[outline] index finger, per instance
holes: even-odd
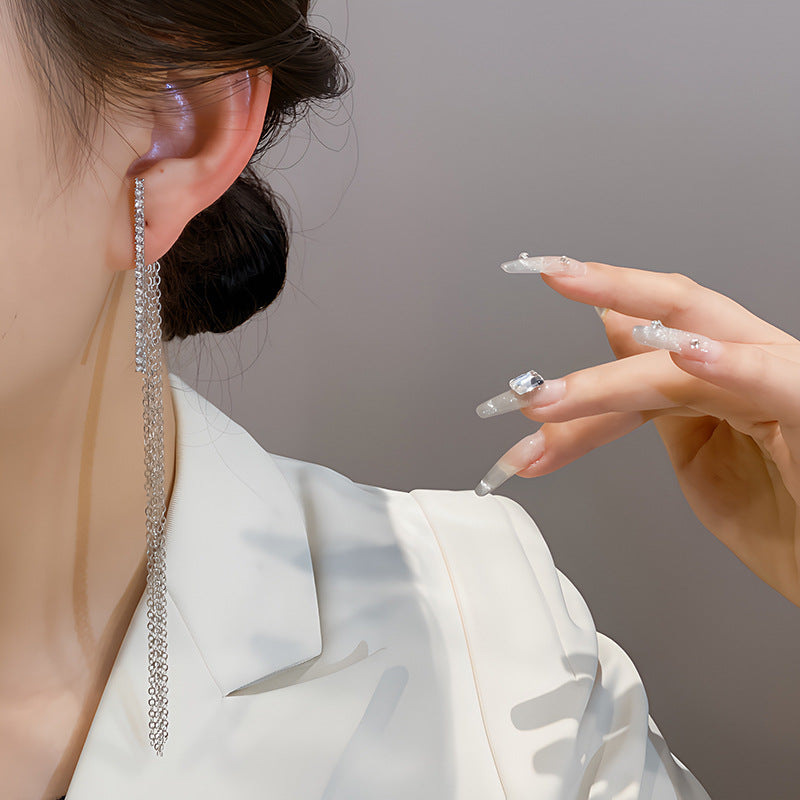
[[[684,274],[668,273],[610,265],[597,262],[587,262],[586,274],[578,277],[541,274],[542,279],[552,288],[564,297],[580,302],[610,309],[634,317],[661,320],[665,325],[700,332],[716,338],[734,342],[765,343],[792,342],[796,340],[785,332],[761,319],[731,298],[699,284]]]

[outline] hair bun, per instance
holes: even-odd
[[[189,222],[172,248],[160,259],[162,288],[162,340],[180,339],[206,331],[222,333],[232,330],[266,307],[278,296],[285,282],[289,240],[286,218],[278,197],[249,165],[223,195]]]

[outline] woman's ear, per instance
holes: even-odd
[[[189,221],[219,198],[234,182],[248,164],[261,137],[271,88],[271,71],[262,68],[221,76],[189,89],[179,89],[173,81],[166,82],[164,97],[158,112],[153,114],[150,149],[130,163],[115,212],[109,243],[108,262],[111,269],[125,269],[134,267],[133,222],[133,197],[134,177],[144,179],[145,199],[145,263],[151,263],[161,258],[172,247]]]

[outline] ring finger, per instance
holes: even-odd
[[[744,397],[720,388],[687,373],[676,366],[666,351],[650,351],[574,372],[560,379],[550,380],[521,396],[511,390],[487,400],[476,408],[476,413],[483,418],[518,410],[531,420],[542,422],[559,422],[611,412],[652,412],[665,411],[710,414],[722,417],[730,415],[745,416],[755,411],[753,395]]]

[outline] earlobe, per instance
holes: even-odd
[[[164,102],[153,118],[150,149],[131,163],[127,171],[119,206],[124,212],[110,243],[110,266],[117,268],[133,268],[132,200],[134,177],[144,178],[146,198],[146,225],[145,258],[148,264],[162,257],[172,246],[190,220],[215,201],[232,185],[248,164],[261,137],[271,86],[271,73],[267,70],[247,70],[221,76],[194,87],[179,90],[180,80],[165,84]],[[126,227],[130,242],[119,241],[119,233]]]

